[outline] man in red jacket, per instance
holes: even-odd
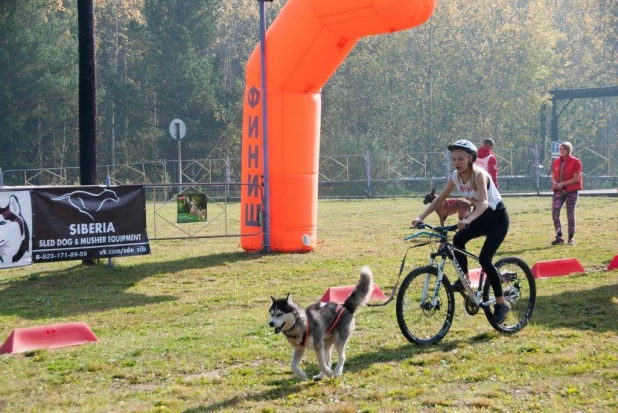
[[[491,138],[487,138],[483,140],[483,145],[478,150],[478,156],[475,162],[476,165],[480,166],[488,172],[492,179],[492,180],[497,189],[498,187],[497,175],[498,171],[498,165],[496,156],[492,152],[494,146],[494,142]]]
[[[575,221],[575,210],[578,198],[578,191],[583,188],[582,181],[582,164],[580,160],[571,155],[573,147],[571,143],[567,142],[562,142],[559,147],[560,157],[554,160],[552,167],[552,188],[554,192],[552,206],[552,217],[556,233],[556,239],[550,244],[555,245],[564,244],[564,240],[560,218],[560,212],[563,205],[566,202],[568,225],[568,245],[574,245]]]

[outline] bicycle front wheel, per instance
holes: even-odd
[[[438,270],[432,266],[428,266],[415,269],[409,273],[403,281],[397,297],[396,310],[397,320],[402,333],[410,342],[420,345],[435,344],[443,338],[451,327],[455,309],[454,296],[447,278],[443,277],[443,282],[438,291],[436,303],[432,304],[438,277]]]
[[[503,296],[510,306],[511,310],[504,321],[498,324],[492,324],[493,328],[502,333],[507,334],[513,334],[519,331],[527,325],[531,317],[535,307],[536,301],[536,286],[534,277],[528,265],[521,259],[514,257],[507,257],[496,262],[495,266],[501,278],[503,292]],[[487,301],[493,297],[493,291],[488,280],[486,280],[483,290],[483,301]],[[490,321],[493,314],[492,308],[484,308],[486,316]]]

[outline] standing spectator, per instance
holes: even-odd
[[[488,172],[496,188],[498,188],[497,174],[498,172],[498,165],[496,156],[492,152],[494,145],[494,141],[490,138],[486,138],[483,142],[483,146],[480,147],[478,151],[478,157],[475,163],[476,165],[480,166]]]
[[[560,218],[560,212],[563,205],[566,201],[566,205],[568,224],[568,245],[574,245],[575,222],[575,210],[578,198],[578,191],[583,188],[582,181],[582,164],[580,160],[571,155],[573,147],[571,143],[567,142],[562,142],[559,147],[560,157],[554,160],[552,167],[552,188],[554,192],[552,204],[552,217],[556,233],[556,239],[550,243],[553,245],[559,245],[564,244],[564,240]]]

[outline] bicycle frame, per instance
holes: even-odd
[[[440,234],[433,232],[428,232],[424,231],[408,237],[404,240],[409,240],[424,235],[440,239],[440,246],[438,250],[430,254],[430,258],[429,265],[437,268],[438,272],[438,276],[434,288],[431,300],[431,306],[436,306],[438,301],[439,292],[444,274],[444,268],[447,258],[450,260],[453,267],[458,278],[464,287],[466,296],[474,302],[478,307],[486,307],[494,304],[496,300],[494,296],[488,301],[481,301],[483,283],[485,274],[482,268],[479,280],[479,285],[477,291],[475,292],[466,278],[461,267],[454,254],[456,252],[460,253],[478,262],[479,258],[478,256],[455,246],[448,242],[446,231]],[[425,302],[430,292],[430,274],[427,274],[423,288],[422,297],[422,301]],[[440,256],[441,261],[436,260]],[[425,243],[419,245],[427,245]]]
[[[448,242],[448,238],[445,231],[442,233],[423,231],[404,238],[404,242],[424,235],[440,239],[440,248],[435,252],[430,254],[430,258],[429,265],[436,267],[438,271],[438,276],[431,301],[431,305],[435,306],[437,303],[439,292],[444,274],[444,267],[447,257],[451,262],[456,274],[464,287],[467,296],[479,307],[486,307],[495,303],[495,297],[485,302],[481,302],[482,288],[485,274],[483,269],[480,273],[478,290],[475,292],[465,277],[460,265],[456,259],[454,253],[455,251],[467,256],[478,262],[479,258],[478,256],[455,246]],[[389,298],[382,303],[367,303],[366,305],[372,307],[384,306],[388,304],[393,300],[397,293],[398,286],[405,267],[405,262],[410,249],[428,245],[432,241],[428,241],[408,248],[402,260],[399,273],[398,278]],[[429,275],[427,275],[424,286],[422,298],[424,303],[427,298],[429,291]],[[442,261],[438,263],[436,257],[441,257]],[[443,231],[449,228],[456,228],[456,226],[443,228]],[[432,229],[434,227],[426,226]]]
[[[483,283],[485,278],[484,270],[481,269],[478,288],[475,292],[466,278],[462,269],[459,263],[455,257],[454,252],[460,253],[478,262],[480,257],[463,249],[458,248],[447,242],[436,252],[431,254],[431,260],[430,265],[436,266],[438,270],[438,280],[437,287],[440,285],[444,274],[444,268],[447,257],[451,262],[452,266],[458,278],[464,287],[467,297],[471,299],[477,306],[484,307],[495,304],[495,297],[485,302],[481,301]],[[439,288],[435,288],[433,300],[431,305],[435,305],[438,295]],[[437,262],[436,258],[439,256],[442,258],[441,262]],[[429,277],[426,277],[426,282],[429,283]],[[422,299],[426,299],[425,294]]]

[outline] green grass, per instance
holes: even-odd
[[[281,296],[289,292],[303,307],[319,299],[330,286],[355,284],[361,265],[371,265],[378,285],[388,294],[394,285],[402,256],[408,246],[402,240],[413,217],[423,208],[420,199],[397,199],[319,202],[319,246],[313,254],[246,254],[239,248],[239,238],[152,242],[152,255],[116,259],[111,269],[104,265],[85,267],[77,261],[37,265],[0,272],[0,339],[2,343],[14,328],[85,320],[100,340],[95,344],[0,356],[0,411],[39,412],[186,412],[243,411],[270,412],[308,411],[347,412],[419,411],[572,412],[612,412],[618,410],[618,271],[604,271],[618,249],[615,198],[579,197],[576,246],[550,247],[553,236],[549,198],[506,198],[513,224],[499,256],[517,255],[529,263],[577,256],[587,273],[538,281],[538,302],[531,324],[515,336],[503,336],[494,331],[482,315],[466,316],[459,296],[452,329],[438,345],[420,348],[407,342],[397,327],[394,302],[385,307],[363,308],[357,316],[357,328],[347,349],[348,361],[342,377],[317,383],[298,380],[289,368],[291,349],[283,337],[267,327],[270,295]],[[413,249],[406,270],[427,263],[429,247]],[[302,365],[309,375],[318,374],[315,355],[308,352]],[[468,248],[478,251],[479,241],[472,241]],[[435,214],[427,222],[437,223]]]

